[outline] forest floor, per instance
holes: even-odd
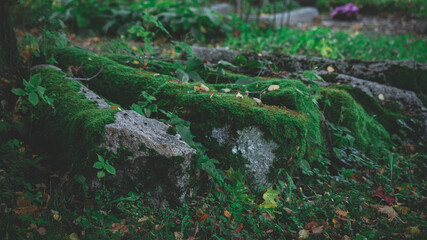
[[[0,173],[2,195],[0,199],[0,238],[9,239],[119,239],[268,239],[421,239],[427,233],[427,181],[425,173],[427,169],[427,156],[425,139],[418,138],[419,134],[412,126],[418,126],[413,112],[405,111],[387,101],[370,97],[363,107],[368,110],[372,105],[382,111],[389,110],[405,118],[408,124],[404,122],[395,123],[398,128],[391,134],[394,146],[387,149],[373,142],[366,151],[369,156],[352,147],[353,133],[346,128],[328,122],[328,128],[342,143],[331,151],[320,156],[319,162],[310,166],[302,165],[268,189],[251,190],[241,172],[231,169],[218,169],[211,158],[204,162],[199,159],[193,175],[194,186],[181,206],[159,208],[149,195],[131,192],[123,196],[117,196],[114,189],[106,187],[87,195],[88,182],[83,177],[71,175],[70,171],[59,171],[42,164],[45,160],[56,161],[55,157],[46,152],[35,149],[25,139],[11,138],[2,141],[0,147],[0,158],[2,162]],[[353,22],[332,21],[328,15],[322,15],[314,24],[300,24],[295,30],[311,30],[315,27],[331,27],[323,36],[329,36],[333,32],[359,33],[369,35],[385,34],[396,37],[403,33],[413,36],[422,44],[426,39],[426,21],[392,16],[364,16]],[[109,53],[122,54],[124,58],[144,57],[140,50],[145,46],[140,42],[93,35],[84,37],[70,32],[67,36],[71,46],[80,47],[102,56]],[[1,112],[0,130],[11,135],[32,130],[24,127],[25,117],[17,115],[18,104],[14,112]],[[136,73],[147,70],[177,78],[176,69],[157,71],[148,63],[134,59],[126,62],[117,61],[113,67],[127,65],[133,67]],[[174,46],[164,43],[164,39],[160,38],[153,42],[159,53],[158,59],[172,58],[176,59],[180,57]],[[320,87],[310,82],[307,87],[310,96],[319,95]],[[217,72],[217,66],[202,69],[211,73]],[[272,76],[256,80],[263,81],[277,81]],[[247,78],[255,78],[261,74],[257,73],[247,73]],[[218,174],[224,178],[225,184],[218,184]],[[206,45],[229,47],[221,42]],[[22,41],[27,32],[17,31]],[[369,119],[379,119],[378,115],[370,113]],[[24,58],[30,59],[29,52],[22,51]],[[36,29],[31,33],[41,37],[40,31]],[[376,56],[367,54],[365,60],[371,60]],[[166,62],[157,62],[165,68],[169,66]],[[380,156],[379,148],[389,154]],[[226,73],[233,77],[233,71],[229,69]],[[402,59],[410,59],[410,55],[403,55]],[[296,53],[311,55],[302,50]],[[94,59],[86,58],[88,65]],[[181,69],[188,69],[184,62]],[[290,81],[284,77],[279,80]],[[321,55],[316,48],[316,54]]]

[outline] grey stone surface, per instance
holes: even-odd
[[[91,90],[84,86],[84,85],[81,84],[80,93],[83,93],[87,99],[93,102],[98,105],[98,108],[101,109],[109,108],[111,107],[106,101]]]
[[[422,101],[418,98],[414,92],[397,88],[396,87],[388,86],[374,82],[365,80],[358,78],[342,74],[337,74],[336,79],[340,83],[346,84],[355,87],[359,88],[363,91],[377,99],[380,94],[383,94],[386,100],[389,99],[395,100],[403,105],[410,105],[423,106]],[[326,71],[316,71],[320,76],[330,74]]]
[[[305,7],[294,10],[280,13],[269,15],[264,15],[257,17],[258,16],[250,16],[249,19],[254,21],[258,18],[262,22],[271,22],[274,26],[295,25],[299,23],[310,22],[312,22],[315,18],[319,16],[319,13],[317,9],[313,7]]]
[[[233,13],[234,11],[234,6],[228,3],[217,3],[219,4],[214,4],[209,7],[210,9],[218,12],[223,15],[228,15],[226,14]]]
[[[185,170],[190,166],[191,159],[195,151],[189,145],[181,140],[179,135],[171,135],[167,133],[168,126],[158,120],[147,118],[131,110],[119,111],[115,116],[115,123],[106,125],[105,130],[105,142],[100,145],[115,153],[121,148],[129,150],[133,155],[130,157],[117,168],[117,177],[121,182],[124,179],[129,179],[133,182],[138,181],[139,175],[148,164],[157,164],[154,162],[147,162],[150,158],[153,151],[161,156],[168,158],[175,157],[181,157],[185,160],[181,163],[177,164],[172,163],[167,171],[171,182],[175,183],[175,187],[179,193],[179,200],[183,198],[188,185],[189,177]],[[176,165],[179,165],[178,169],[176,169]]]
[[[339,60],[295,55],[277,54],[261,52],[261,53],[231,50],[223,48],[210,48],[194,46],[192,48],[196,57],[205,59],[212,63],[216,63],[221,60],[223,60],[234,63],[237,56],[241,53],[249,61],[253,59],[272,61],[281,71],[287,71],[286,77],[299,79],[306,83],[310,81],[303,76],[302,72],[307,70],[311,72],[314,65],[321,70],[315,72],[323,77],[329,74],[326,70],[328,66],[332,66],[334,70],[333,74],[337,74],[337,79],[339,83],[346,84],[359,88],[370,95],[377,98],[380,93],[387,99],[394,100],[403,105],[411,105],[421,109],[426,107],[414,92],[382,84],[373,80],[384,77],[384,72],[390,70],[395,67],[406,67],[412,70],[422,70],[427,69],[427,64],[418,62],[405,60],[401,61],[388,61],[390,60],[372,62],[368,61],[352,60]],[[423,110],[420,114],[423,125],[424,133],[424,137],[427,137],[427,112]],[[332,83],[326,82],[316,81],[321,86],[327,86]],[[265,73],[270,74],[266,70]],[[242,68],[242,73],[245,73]]]
[[[217,140],[219,144],[230,144],[232,147],[232,152],[235,154],[240,154],[250,162],[246,166],[249,171],[253,174],[254,180],[254,184],[257,186],[267,186],[270,184],[267,180],[267,175],[275,158],[274,151],[279,147],[275,142],[264,138],[264,133],[257,127],[251,126],[237,131],[236,138],[234,140],[231,136],[230,126],[226,125],[225,127],[213,129],[211,136]]]
[[[157,164],[154,162],[149,162],[153,158],[160,159],[153,155],[153,151],[157,154],[166,158],[177,157],[181,157],[185,160],[181,163],[169,165],[170,169],[166,169],[167,175],[177,192],[163,192],[157,188],[155,198],[160,199],[177,200],[183,200],[189,180],[189,176],[186,170],[190,165],[192,156],[196,152],[189,145],[181,140],[179,135],[171,135],[167,133],[168,126],[158,120],[147,118],[131,110],[119,111],[115,116],[115,123],[109,124],[105,126],[105,141],[100,146],[112,151],[113,153],[117,154],[119,149],[123,148],[131,152],[132,156],[119,164],[114,166],[116,169],[116,176],[112,176],[113,180],[112,184],[120,188],[125,193],[133,189],[131,187],[141,181],[148,172],[144,172],[148,164]],[[103,109],[111,107],[105,100],[83,85],[81,83],[80,93],[84,94],[87,99],[97,104],[99,109]],[[96,177],[92,182],[92,188],[97,189],[102,185]],[[148,173],[156,175],[156,173]]]

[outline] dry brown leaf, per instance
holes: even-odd
[[[156,224],[158,225],[155,225],[155,231],[158,232],[160,230],[162,226],[160,224]]]
[[[201,217],[205,214],[203,210],[200,208],[199,207],[196,211],[196,215],[197,217]]]
[[[205,221],[208,217],[210,215],[207,213],[205,213],[201,218],[200,216],[200,220],[203,225]]]
[[[340,216],[343,217],[347,217],[348,211],[345,211],[341,209],[337,209],[335,212]]]
[[[357,24],[353,25],[353,30],[356,31],[360,31],[362,28],[362,26]]]
[[[311,221],[305,224],[304,229],[308,230],[312,230],[310,229],[317,227],[318,225],[317,221],[313,221],[315,220]]]
[[[42,236],[46,235],[46,229],[43,227],[41,227],[37,229],[37,232]]]
[[[273,220],[275,218],[274,215],[271,214],[267,212],[263,211],[261,214],[265,219]]]
[[[299,233],[299,238],[297,239],[305,239],[309,238],[309,236],[310,234],[308,230],[302,229],[304,230],[300,230]]]
[[[109,108],[116,110],[122,111],[122,109],[120,107],[116,106],[112,106]]]
[[[182,240],[183,238],[183,233],[179,232],[174,232],[175,239],[178,240]]]
[[[144,216],[138,219],[138,223],[142,223],[142,224],[146,222],[149,218],[150,217]]]
[[[230,218],[231,217],[231,213],[227,210],[225,208],[224,212],[224,216],[227,218]]]
[[[17,205],[18,207],[13,210],[17,215],[24,216],[28,215],[33,214],[37,211],[37,206],[31,204],[32,202],[24,197],[18,197],[17,201]]]
[[[350,237],[346,235],[342,237],[342,240],[352,240],[351,237]]]
[[[236,228],[236,229],[231,232],[240,233],[242,230],[244,225],[242,224],[244,223],[240,223]]]
[[[294,214],[294,211],[288,208],[283,207],[282,209],[291,214]]]
[[[265,232],[268,234],[275,232],[274,231],[274,229],[270,229]]]
[[[202,83],[201,82],[199,86],[194,86],[194,91],[200,93],[205,93],[209,92],[209,88]]]
[[[252,98],[257,104],[261,104],[263,102],[259,99],[254,97]]]
[[[311,229],[312,234],[318,235],[319,234],[323,233],[323,231],[324,227],[322,226],[317,226],[319,227],[315,227]]]
[[[392,206],[382,205],[371,205],[372,208],[377,209],[378,212],[384,214],[388,215],[391,221],[392,220],[399,217],[397,212],[396,212]]]

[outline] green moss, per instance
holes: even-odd
[[[174,82],[169,82],[162,85],[158,90],[155,95],[157,99],[164,99],[158,103],[161,108],[171,110],[178,110],[180,116],[191,121],[193,125],[200,125],[204,128],[198,128],[201,132],[194,132],[198,136],[202,136],[210,132],[217,127],[221,127],[227,124],[231,125],[231,133],[248,126],[257,126],[265,133],[265,137],[272,139],[281,146],[276,155],[281,162],[282,167],[286,167],[286,161],[292,154],[297,162],[303,157],[306,151],[306,143],[308,128],[308,121],[306,115],[290,110],[276,106],[258,105],[253,99],[246,97],[239,99],[233,94],[215,94],[212,98],[209,93],[186,93],[193,89],[199,83],[187,84],[178,84]],[[228,161],[226,158],[220,160]]]
[[[359,149],[366,150],[368,149],[370,145],[376,144],[379,142],[384,142],[388,144],[391,142],[389,134],[382,125],[377,122],[373,117],[369,116],[359,104],[346,92],[338,89],[328,88],[322,88],[322,97],[319,101],[319,103],[324,112],[325,118],[329,121],[336,125],[347,127],[355,138],[355,144]]]
[[[86,99],[84,95],[80,92],[80,85],[73,81],[65,79],[63,73],[53,69],[38,69],[36,73],[41,73],[42,81],[42,86],[46,88],[46,95],[50,97],[54,100],[54,108],[46,104],[42,104],[36,108],[36,114],[37,118],[35,123],[36,131],[41,131],[48,137],[50,144],[50,149],[58,154],[58,166],[64,168],[68,168],[73,164],[89,167],[91,163],[87,164],[85,160],[89,156],[93,156],[98,149],[98,145],[103,141],[105,125],[115,122],[114,116],[117,110],[109,109],[98,109],[97,105]]]
[[[154,75],[154,73],[135,69],[134,68],[121,65],[107,58],[98,56],[82,49],[72,48],[65,48],[56,50],[56,58],[60,64],[61,68],[65,69],[71,66],[84,66],[84,75],[88,77],[95,75],[101,68],[103,69],[100,75],[94,79],[87,83],[91,89],[109,99],[110,101],[118,103],[123,106],[127,107],[136,102],[142,90],[144,90],[151,94],[157,87],[167,81],[171,77],[163,75]],[[108,81],[103,81],[103,79],[108,79]]]
[[[123,65],[132,67],[137,68],[146,68],[151,69],[151,71],[162,74],[166,74],[169,75],[176,71],[179,68],[184,69],[183,65],[181,63],[175,62],[168,62],[150,59],[140,58],[141,57],[123,55],[117,54],[109,54],[104,56]]]
[[[58,51],[58,60],[61,64],[72,65],[84,64],[85,71],[90,72],[89,75],[94,74],[100,69],[101,63],[104,63],[104,69],[100,76],[89,82],[91,88],[105,97],[124,106],[128,106],[135,101],[142,90],[156,89],[154,95],[160,100],[158,104],[160,108],[179,112],[181,117],[192,122],[192,126],[202,123],[210,122],[210,129],[204,129],[204,134],[215,127],[230,124],[236,129],[242,129],[247,126],[256,126],[265,132],[266,137],[272,139],[281,146],[280,151],[277,156],[284,166],[288,158],[292,155],[296,162],[304,156],[307,146],[308,118],[304,114],[277,106],[260,106],[253,100],[247,97],[239,99],[233,94],[211,95],[207,93],[191,93],[198,83],[179,84],[169,80],[169,76],[156,76],[152,73],[140,70],[138,74],[134,74],[135,69],[118,64],[111,60],[88,53],[82,50],[67,48]],[[208,85],[213,90],[213,86]]]
[[[388,109],[383,108],[378,101],[364,92],[360,89],[346,85],[336,85],[332,88],[342,89],[351,95],[364,109],[369,115],[375,118],[378,122],[382,124],[387,131],[391,133],[395,133],[400,127],[396,121],[400,119],[406,121],[407,117],[399,112],[400,108],[401,108],[399,104],[395,103],[396,104],[390,103],[390,107],[394,109],[395,112]]]

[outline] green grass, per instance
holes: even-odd
[[[352,31],[334,32],[327,28],[323,28],[319,27],[311,30],[302,30],[286,28],[272,29],[267,28],[263,29],[243,24],[238,27],[242,30],[240,37],[228,37],[222,45],[234,49],[242,49],[256,51],[268,51],[278,53],[282,53],[324,57],[337,59],[356,59],[373,61],[380,60],[414,60],[422,62],[427,62],[427,39],[418,39],[411,35],[391,36],[379,35],[381,36],[369,35]]]

